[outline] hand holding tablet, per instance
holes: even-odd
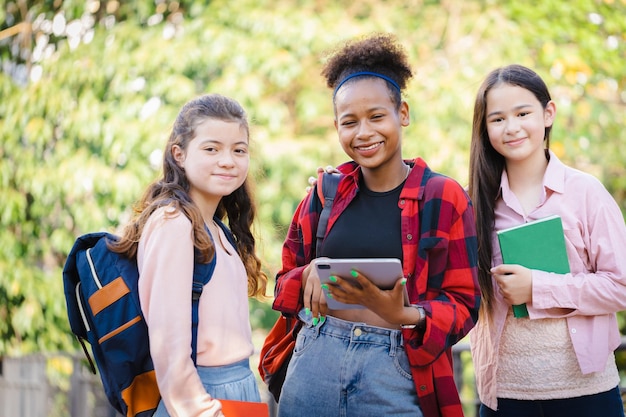
[[[385,290],[389,290],[393,288],[397,281],[403,277],[402,265],[399,259],[393,258],[353,258],[347,259],[319,258],[313,261],[322,285],[331,282],[330,276],[338,276],[351,282],[356,285],[356,279],[352,277],[351,271],[355,270],[368,279],[379,288]],[[344,309],[361,309],[366,307],[359,304],[350,304],[342,303],[328,296],[328,292],[324,290],[327,300],[328,307],[335,310]],[[405,305],[409,305],[408,296],[405,287],[404,292]]]

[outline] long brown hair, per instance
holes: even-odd
[[[494,291],[490,271],[493,253],[491,243],[492,234],[495,224],[495,207],[499,192],[502,173],[505,167],[505,159],[491,145],[487,131],[486,112],[487,103],[486,98],[491,89],[502,84],[521,87],[531,92],[535,96],[545,109],[551,98],[548,88],[539,75],[528,68],[518,65],[510,65],[491,71],[483,82],[478,91],[474,107],[469,169],[469,194],[474,206],[476,218],[478,245],[478,279],[481,290],[481,301],[480,316],[492,317]],[[551,130],[550,126],[545,129],[544,139],[546,146],[546,157],[548,157],[549,139]]]
[[[111,249],[130,258],[136,257],[138,244],[145,225],[149,217],[159,208],[168,206],[184,214],[192,223],[194,245],[200,255],[199,261],[205,263],[211,261],[215,253],[215,248],[205,228],[204,220],[198,208],[189,195],[189,185],[184,171],[176,162],[172,152],[173,146],[177,144],[184,152],[195,135],[196,127],[207,119],[213,119],[239,123],[249,135],[249,127],[245,110],[235,100],[218,94],[212,94],[199,97],[185,104],[176,118],[168,141],[164,151],[163,162],[163,176],[149,185],[144,194],[134,208],[134,218],[125,228],[120,239],[108,245]],[[228,219],[227,223],[235,238],[238,252],[245,266],[248,276],[248,296],[264,297],[268,278],[261,268],[261,262],[256,254],[255,238],[252,232],[256,209],[247,177],[242,186],[229,195],[222,198],[216,210],[215,216],[222,220]]]

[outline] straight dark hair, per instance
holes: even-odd
[[[490,318],[493,310],[493,285],[490,271],[493,253],[491,244],[491,240],[495,223],[495,207],[499,192],[502,174],[505,167],[505,158],[492,147],[488,135],[486,118],[487,96],[490,90],[501,85],[507,85],[521,87],[531,92],[538,100],[544,109],[552,99],[545,83],[538,74],[530,69],[520,65],[510,65],[496,69],[489,73],[481,85],[476,96],[474,108],[472,133],[470,151],[469,176],[469,194],[474,206],[476,216],[478,247],[478,279],[481,290],[481,301],[480,316]],[[551,126],[545,128],[544,140],[546,148],[546,158],[549,158],[548,148]]]

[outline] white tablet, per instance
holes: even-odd
[[[392,289],[397,281],[403,277],[402,265],[399,259],[395,258],[352,258],[348,259],[344,258],[339,259],[333,258],[318,258],[313,261],[321,283],[330,283],[329,276],[334,275],[347,280],[356,280],[350,275],[351,270],[355,270],[364,276],[381,289],[386,290]],[[342,309],[361,309],[366,307],[358,304],[345,304],[328,297],[327,291],[324,291],[327,297],[327,301],[328,307],[335,310]],[[409,305],[408,296],[405,287],[404,291],[405,305]]]

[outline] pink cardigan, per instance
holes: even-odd
[[[149,328],[150,346],[160,391],[170,416],[215,416],[221,411],[221,405],[206,393],[191,358],[191,295],[193,264],[194,260],[191,223],[185,215],[163,208],[156,211],[147,222],[140,240],[137,257],[140,274],[139,285],[140,303]],[[201,366],[219,366],[233,363],[249,357],[253,353],[247,291],[247,275],[243,264],[236,251],[220,230],[220,239],[226,249],[216,244],[216,268],[210,282],[205,287],[200,300],[197,357],[197,364]]]

